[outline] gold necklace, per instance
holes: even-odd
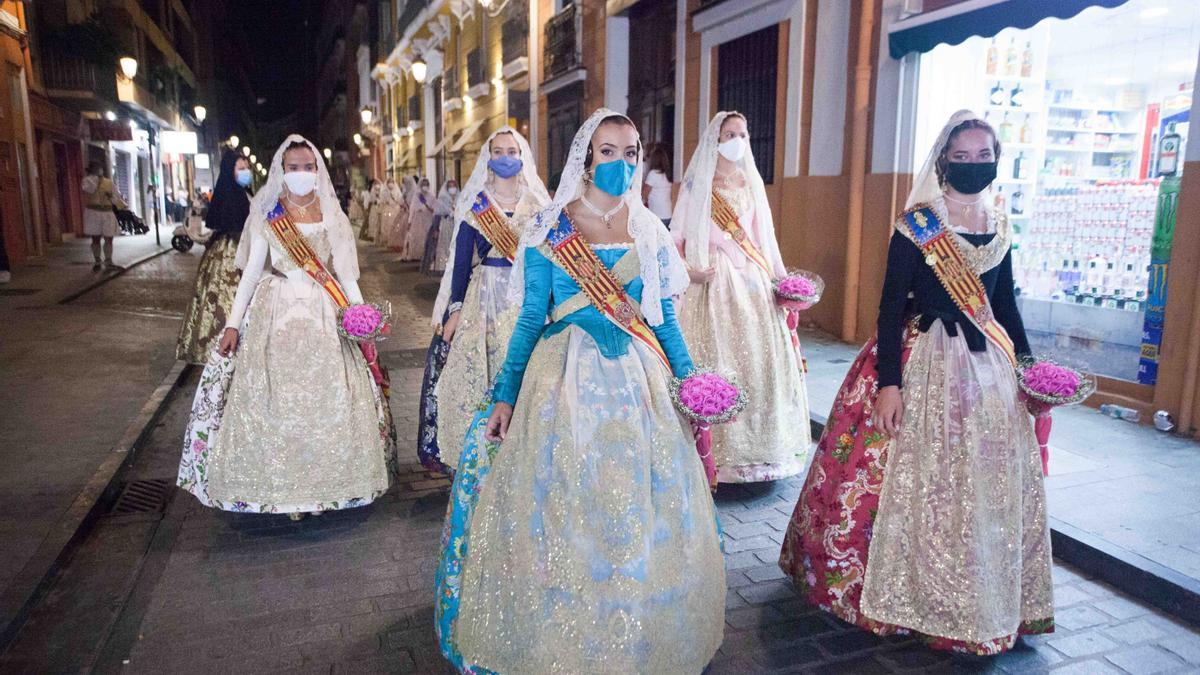
[[[302,216],[306,216],[308,207],[312,206],[318,200],[318,195],[314,195],[306,204],[300,205],[292,201],[290,193],[289,195],[285,195],[285,201],[292,207]]]

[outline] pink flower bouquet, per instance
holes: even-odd
[[[728,379],[710,370],[697,368],[687,378],[673,379],[670,390],[672,399],[676,409],[693,423],[698,452],[711,488],[716,489],[716,469],[711,444],[711,425],[730,422],[746,407],[747,399],[746,394]]]
[[[351,305],[338,311],[338,333],[347,339],[356,342],[367,342],[384,338],[390,331],[390,317],[391,311],[390,304],[385,302],[381,305],[373,303],[364,303]]]
[[[1096,391],[1095,378],[1083,371],[1060,365],[1049,360],[1028,358],[1021,361],[1017,369],[1018,383],[1030,413],[1035,419],[1035,432],[1041,452],[1043,475],[1048,475],[1048,442],[1052,424],[1051,410],[1055,407],[1080,403]]]
[[[778,303],[786,309],[794,311],[802,311],[810,308],[819,301],[824,289],[824,280],[817,274],[801,270],[797,270],[773,281],[773,287]]]

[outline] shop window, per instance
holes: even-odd
[[[774,179],[776,87],[779,31],[777,24],[718,46],[718,81],[717,88],[718,110],[737,110],[747,116],[751,137],[751,146],[758,169],[765,183],[771,184]]]
[[[1006,29],[993,38],[973,37],[958,45],[942,45],[921,56],[914,155],[920,163],[950,113],[965,107],[983,114],[996,130],[1004,149],[990,199],[1006,215],[1014,231],[1014,271],[1022,313],[1034,351],[1059,358],[1110,377],[1155,384],[1174,219],[1200,45],[1200,4],[1190,0],[1132,0],[1116,8],[1092,7],[1067,20],[1048,19],[1028,29]]]

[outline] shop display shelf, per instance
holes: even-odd
[[[1045,150],[1049,151],[1070,152],[1088,153],[1093,152],[1092,148],[1063,145],[1047,145]]]

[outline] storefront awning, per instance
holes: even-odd
[[[892,57],[898,59],[912,52],[928,52],[940,44],[956,45],[973,36],[991,37],[1007,28],[1029,28],[1046,18],[1067,19],[1090,7],[1097,6],[1111,8],[1124,4],[1128,0],[966,0],[941,9],[922,13],[894,23],[889,29],[889,50]]]
[[[451,152],[458,152],[472,139],[483,124],[487,122],[486,116],[474,122],[464,129],[462,133],[450,149]]]

